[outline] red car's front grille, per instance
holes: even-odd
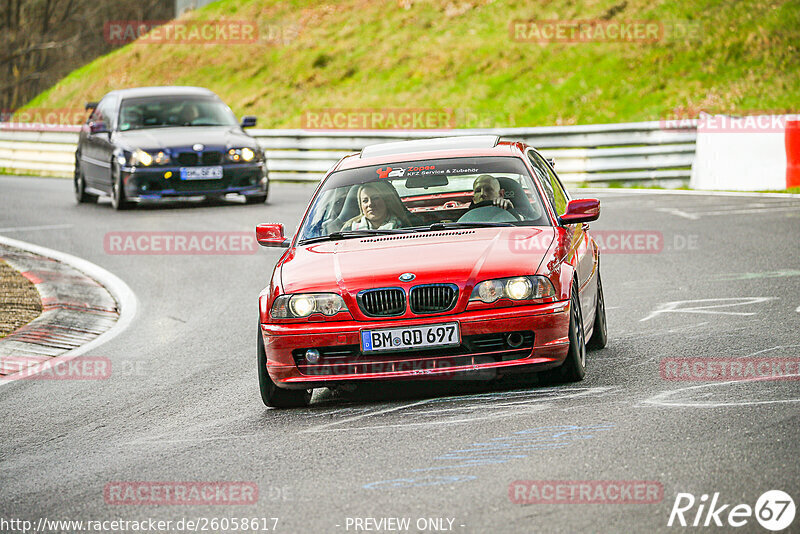
[[[311,347],[293,350],[293,356],[296,364],[302,374],[310,376],[322,376],[422,371],[520,359],[530,356],[534,343],[534,334],[531,330],[468,336],[462,337],[462,344],[458,347],[412,351],[391,351],[363,354],[358,345],[348,345],[325,347]],[[309,364],[305,359],[305,352],[310,348],[314,348],[320,352],[320,361],[315,364]],[[509,335],[513,341],[513,345],[509,344]]]
[[[413,313],[418,314],[426,314],[443,312],[448,311],[455,306],[458,296],[458,287],[454,284],[432,284],[428,285],[418,286],[412,288],[409,295],[410,306]]]
[[[406,301],[405,292],[400,288],[384,288],[362,291],[357,296],[357,301],[362,312],[369,317],[387,317],[404,315],[406,307]]]

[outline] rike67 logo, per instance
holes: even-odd
[[[738,528],[747,525],[754,516],[758,523],[764,528],[771,531],[781,531],[790,526],[794,520],[796,511],[795,503],[790,495],[780,490],[769,490],[761,495],[757,500],[754,507],[747,504],[732,505],[721,500],[718,492],[714,493],[709,502],[709,495],[704,494],[697,500],[693,494],[687,493],[678,493],[670,514],[667,526],[698,527],[706,527],[710,526]]]

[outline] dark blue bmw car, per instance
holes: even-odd
[[[94,203],[99,196],[110,196],[115,209],[125,209],[138,202],[191,197],[222,198],[230,194],[242,195],[248,203],[264,203],[268,198],[269,182],[265,156],[255,139],[245,132],[244,128],[255,126],[256,117],[244,116],[240,124],[229,107],[209,90],[195,87],[149,87],[111,91],[98,102],[86,103],[92,113],[81,130],[76,154],[74,184],[75,196],[78,203]]]

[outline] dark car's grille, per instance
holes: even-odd
[[[385,317],[403,315],[406,307],[406,303],[405,292],[399,288],[386,288],[363,291],[357,295],[357,300],[360,308],[365,315],[373,317]]]
[[[202,163],[206,165],[213,165],[220,164],[222,160],[222,153],[218,151],[206,151],[208,152],[203,152],[202,157]]]
[[[177,160],[181,165],[197,165],[198,161],[198,154],[194,152],[183,152],[179,154]]]
[[[223,154],[219,151],[205,151],[203,152],[182,152],[178,154],[177,160],[180,165],[189,166],[194,166],[199,164],[208,165],[217,165],[222,163]]]
[[[429,285],[417,286],[411,289],[409,299],[412,312],[416,314],[427,314],[443,312],[451,309],[455,306],[458,295],[458,287],[453,284],[431,284]]]

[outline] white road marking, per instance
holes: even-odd
[[[764,302],[775,299],[775,297],[747,297],[743,298],[727,298],[705,299],[674,301],[659,304],[657,308],[646,317],[640,320],[640,322],[646,321],[653,318],[662,313],[685,313],[708,314],[716,314],[746,316],[756,315],[756,312],[709,311],[711,309],[746,305]],[[698,306],[683,308],[678,307],[684,304],[703,303],[709,302],[724,302],[722,304]]]
[[[601,394],[613,389],[613,387],[594,387],[592,388],[549,389],[520,392],[502,392],[472,395],[464,397],[456,396],[424,400],[387,409],[380,409],[341,420],[303,430],[302,433],[314,433],[321,432],[371,430],[386,428],[402,428],[414,426],[447,425],[461,423],[470,423],[481,420],[532,414],[552,407],[552,401]],[[450,408],[437,408],[432,405],[430,410],[414,410],[406,414],[400,414],[403,420],[393,423],[355,427],[343,426],[372,416],[379,416],[417,406],[438,404],[445,401],[466,401],[475,401],[467,405]],[[429,421],[409,421],[409,418],[439,414],[449,412],[459,418],[440,419]],[[501,400],[510,397],[525,397],[530,397],[493,403],[489,401],[495,399]],[[463,412],[469,410],[473,411],[462,416],[457,416],[454,412]]]
[[[800,276],[800,270],[787,269],[787,270],[768,271],[757,273],[737,273],[720,275],[710,279],[714,281],[728,281],[745,280],[760,279],[785,277]]]
[[[730,210],[721,210],[702,212],[696,212],[695,215],[699,218],[703,216],[730,215],[741,214],[759,213],[791,210],[792,211],[796,211],[800,210],[800,205],[795,205],[793,206],[782,206],[759,208],[749,208]]]
[[[800,347],[800,345],[779,345],[781,346],[777,346],[767,349],[760,350],[745,356],[747,358],[760,354],[784,348],[793,348]]]
[[[43,230],[58,229],[64,229],[71,228],[75,225],[69,224],[58,224],[56,225],[50,225],[30,226],[12,227],[0,228],[0,232],[6,233],[10,232],[27,231]]]
[[[773,377],[756,377],[756,378],[744,380],[737,380],[692,386],[666,391],[655,395],[642,402],[649,404],[671,407],[688,407],[711,408],[733,406],[747,406],[769,404],[800,402],[800,398],[764,400],[754,400],[735,402],[698,402],[687,401],[683,402],[679,400],[673,401],[668,400],[668,397],[687,391],[715,387],[720,387],[738,383],[738,385],[767,380],[772,381],[777,380]],[[797,373],[789,375],[783,375],[782,378],[793,377],[800,377]]]
[[[657,208],[657,211],[659,211],[692,220],[696,220],[700,218],[698,215],[686,212],[681,210],[670,208]]]
[[[800,210],[800,204],[792,204],[788,205],[782,204],[762,204],[764,203],[745,206],[729,206],[709,211],[701,211],[689,212],[674,208],[659,207],[655,210],[692,220],[697,220],[706,216],[732,215],[769,212],[776,211],[796,211]]]
[[[800,313],[800,306],[798,306],[795,311],[798,313]]]

